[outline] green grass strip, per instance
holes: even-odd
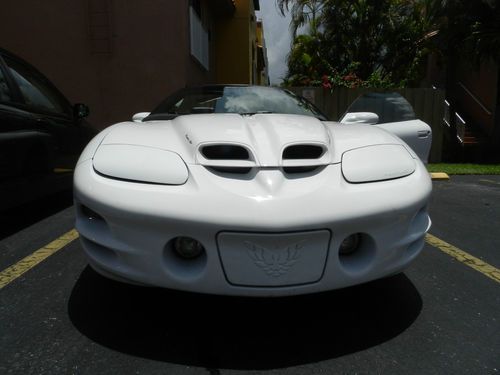
[[[450,175],[500,175],[500,164],[456,164],[438,163],[433,164],[428,164],[427,168],[429,172],[442,172],[446,173]]]

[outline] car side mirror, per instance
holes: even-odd
[[[133,122],[142,122],[144,118],[145,118],[150,115],[150,112],[141,112],[134,114],[132,117]]]
[[[347,124],[366,124],[370,125],[377,124],[379,120],[379,116],[375,113],[369,112],[352,112],[345,114],[345,115],[340,121],[340,123]]]
[[[90,110],[88,106],[84,104],[80,103],[75,103],[73,109],[73,113],[76,118],[84,118],[88,116],[90,112]]]

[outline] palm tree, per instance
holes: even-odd
[[[357,69],[356,74],[364,80],[375,73],[382,77],[392,77],[395,82],[417,81],[427,53],[432,50],[432,46],[440,29],[443,5],[447,0],[276,0],[281,13],[291,12],[292,19],[290,27],[296,38],[297,30],[302,26],[309,25],[309,34],[320,42],[316,53],[321,53],[321,60],[328,62],[337,71],[343,71],[356,63]],[[290,58],[297,55],[291,53]]]
[[[283,15],[289,11],[291,15],[291,19],[290,28],[294,39],[297,35],[298,29],[305,25],[309,26],[308,35],[315,35],[318,33],[318,29],[322,7],[329,0],[277,0],[278,7]]]
[[[487,1],[483,1],[481,7],[477,7],[478,15],[471,25],[470,29],[471,31],[469,36],[465,40],[469,50],[475,57],[475,64],[485,60],[491,59],[500,64],[500,5],[498,1],[491,2]]]

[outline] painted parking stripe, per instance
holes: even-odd
[[[28,271],[47,258],[63,248],[74,240],[79,236],[77,230],[72,229],[47,245],[35,251],[35,252],[16,263],[4,270],[0,272],[0,289],[1,289]]]
[[[65,173],[69,173],[73,172],[73,169],[63,168],[55,168],[54,167],[53,172],[57,174]]]
[[[43,247],[6,269],[0,272],[0,289],[1,289],[50,256],[60,250],[79,237],[78,233],[74,228],[55,240]],[[425,238],[427,243],[451,256],[459,261],[481,273],[495,281],[500,283],[500,270],[491,265],[452,245],[428,233]]]
[[[426,242],[436,248],[451,256],[457,260],[481,273],[495,281],[500,283],[500,270],[491,265],[452,245],[430,234],[426,234]]]
[[[500,187],[500,182],[498,182],[490,180],[484,179],[480,179],[479,182],[484,182],[492,184],[499,185]]]

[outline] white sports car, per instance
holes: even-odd
[[[266,87],[219,85],[183,90],[165,100],[151,113],[135,114],[133,122],[119,123],[104,130],[90,142],[80,157],[74,176],[76,227],[89,262],[96,271],[110,278],[132,283],[205,293],[250,296],[279,296],[310,293],[346,287],[399,273],[412,262],[422,249],[425,235],[430,226],[427,205],[432,186],[426,168],[415,152],[397,136],[377,126],[362,124],[342,124],[330,122],[310,103],[284,90]],[[408,127],[417,127],[413,141],[423,143],[419,150],[430,151],[430,127],[414,119]],[[348,122],[373,122],[374,113],[350,113],[344,119]]]

